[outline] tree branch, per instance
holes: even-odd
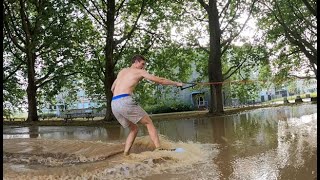
[[[122,0],[120,3],[119,7],[114,11],[116,12],[115,19],[118,17],[121,7],[122,8],[125,1],[126,0]]]
[[[102,15],[101,15],[99,10],[100,8],[96,6],[95,2],[92,0],[89,1],[92,3],[96,10],[98,14],[98,15],[102,20],[104,24],[107,24],[107,22]],[[103,10],[105,9],[103,8],[102,8]]]
[[[43,86],[51,81],[55,79],[60,79],[58,78],[66,77],[77,74],[82,73],[84,72],[73,72],[69,74],[57,75],[59,76],[54,76],[51,78],[43,82],[36,87],[37,89]]]
[[[230,47],[231,42],[242,32],[248,21],[252,13],[254,5],[255,4],[257,0],[253,0],[253,1],[250,8],[249,14],[246,19],[244,23],[238,32],[236,33],[232,36],[232,35],[225,41],[221,43],[221,46],[225,48],[221,51],[221,54],[224,54],[226,50]]]
[[[221,30],[222,34],[225,30],[225,29],[229,28],[228,27],[231,23],[232,21],[233,23],[236,17],[238,8],[238,3],[237,5],[237,9],[233,15],[224,28],[221,28]],[[220,23],[221,25],[223,20],[226,16],[226,15],[221,19],[221,23]]]
[[[301,50],[311,62],[317,64],[317,60],[316,57],[317,53],[315,48],[310,43],[303,39],[298,35],[289,29],[286,24],[282,21],[281,11],[277,3],[276,4],[276,8],[279,13],[280,18],[274,13],[275,18],[278,22],[284,29],[285,35],[288,40],[294,45],[298,46]],[[315,55],[315,56],[309,53],[310,52],[306,49],[306,45]],[[304,44],[300,43],[303,42]],[[294,39],[295,38],[297,39]]]
[[[184,13],[188,14],[189,14],[195,19],[198,21],[203,22],[207,22],[209,21],[204,19],[207,19],[205,16],[201,18],[196,17],[193,13],[188,12],[186,8],[184,7],[182,7],[184,11],[184,12],[183,11],[181,15],[178,16],[182,16]]]
[[[9,72],[9,75],[6,77],[3,76],[4,80],[3,78],[3,83],[7,83],[5,82],[11,77],[19,70],[20,70],[20,68],[24,63],[25,62],[21,62],[16,68],[17,69],[13,70],[10,74]]]
[[[116,45],[121,43],[125,40],[129,40],[131,37],[133,33],[137,27],[138,20],[140,19],[140,15],[141,16],[145,6],[146,6],[146,0],[143,0],[140,10],[140,11],[134,23],[134,24],[128,34],[123,36],[121,39],[115,41],[115,43]]]
[[[31,36],[30,29],[30,23],[25,13],[25,6],[23,0],[20,0],[20,13],[22,24],[22,28],[25,33],[26,37],[26,45],[27,47],[29,42],[30,43]]]
[[[198,47],[199,48],[208,54],[210,54],[210,51],[206,48],[200,45],[201,44],[197,41],[193,44],[187,44],[190,46]]]
[[[317,17],[317,10],[311,6],[311,4],[306,0],[302,0],[302,1],[306,6],[307,8],[313,15]]]
[[[6,32],[8,33],[6,33],[14,44],[15,44],[15,46],[23,52],[26,52],[26,49],[19,44],[17,38],[16,40],[16,36],[15,38],[11,33],[9,25],[6,19],[7,18],[4,18],[4,23],[6,31],[7,30]]]
[[[197,0],[204,9],[209,13],[209,5],[207,4],[202,0]]]
[[[93,52],[97,57],[99,66],[97,67],[97,71],[99,78],[103,83],[104,79],[105,78],[101,77],[100,73],[103,73],[104,77],[105,75],[102,64],[101,65],[101,61],[98,53],[97,50],[94,50]]]
[[[13,53],[13,48],[10,43],[8,43],[10,51],[21,63],[25,63],[26,65],[26,61],[24,60],[20,57],[14,52]]]
[[[152,46],[153,46],[154,42],[155,41],[151,41],[151,43],[145,48],[144,49],[141,53],[143,55],[147,54],[147,53]]]
[[[38,80],[35,81],[35,84],[40,84],[46,79],[54,72],[55,68],[49,68],[49,70],[43,77],[38,79]]]
[[[9,7],[8,4],[6,4],[5,0],[4,3],[5,6],[3,7],[5,7],[8,13],[7,12],[7,17],[6,15],[4,12],[6,11],[3,12],[4,16],[4,21],[6,21],[9,29],[9,23],[7,18],[8,15],[10,20],[10,21],[12,25],[11,27],[12,27],[14,31],[16,36],[17,36],[20,41],[25,44],[26,43],[25,40],[18,31],[19,30],[15,27],[18,27],[15,22],[16,22],[13,18],[12,14],[11,16],[12,12]]]
[[[314,76],[300,76],[292,74],[288,74],[289,78],[292,77],[300,79],[316,79],[316,77]]]
[[[38,13],[38,15],[37,15],[34,28],[31,30],[32,34],[38,34],[38,31],[37,33],[40,23],[39,25],[40,21],[40,17],[43,12],[42,9],[43,11],[42,6],[42,1],[38,0],[40,1],[36,1],[36,5]]]
[[[303,21],[308,25],[315,29],[317,29],[317,27],[313,25],[310,21],[305,18],[303,14],[299,9],[299,7],[294,8],[292,4],[290,3],[287,4],[290,6],[290,7],[295,16],[300,20]],[[295,12],[298,11],[298,13],[301,15],[299,15]]]
[[[227,72],[223,74],[223,78],[224,76],[223,81],[224,81],[231,77],[236,71],[237,73],[237,70],[241,68],[245,61],[246,63],[246,60],[245,60],[243,60],[240,64],[230,67],[228,71]],[[234,70],[234,71],[230,73],[230,72],[233,68]],[[226,75],[229,74],[228,76]],[[226,76],[228,77],[225,77]]]
[[[228,1],[221,11],[219,15],[220,18],[221,16],[228,8],[231,2],[231,0],[228,0]]]
[[[86,11],[99,23],[102,27],[107,28],[105,25],[106,24],[104,24],[98,20],[95,16],[95,15],[92,14],[91,11],[89,11],[86,7],[81,1],[82,0],[77,0]]]

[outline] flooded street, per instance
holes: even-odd
[[[317,157],[317,104],[307,104],[256,109],[232,115],[208,118],[193,118],[176,120],[156,121],[154,123],[158,130],[163,148],[183,148],[184,152],[165,151],[157,152],[151,152],[154,148],[149,139],[147,129],[141,126],[131,154],[125,158],[122,154],[124,141],[129,131],[119,126],[113,127],[53,127],[47,126],[29,127],[3,126],[3,139],[4,179],[142,179],[146,180],[169,179],[202,179],[263,180],[288,179],[307,180],[316,179],[317,175],[316,161]]]

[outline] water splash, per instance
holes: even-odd
[[[154,146],[149,137],[149,136],[137,137],[129,156],[122,156],[123,144],[108,143],[93,141],[65,140],[25,139],[4,140],[4,179],[28,179],[32,178],[45,179],[69,179],[91,179],[139,179],[154,174],[159,174],[164,172],[177,174],[190,171],[195,165],[203,163],[209,158],[218,154],[218,149],[211,144],[207,145],[191,142],[175,142],[171,141],[164,136],[160,136],[160,140],[163,148],[180,148],[185,149],[183,153],[171,151],[153,151]],[[21,168],[16,167],[21,166]]]

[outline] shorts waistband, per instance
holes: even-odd
[[[130,94],[122,94],[115,96],[111,99],[114,100],[124,97],[129,96],[130,96]]]

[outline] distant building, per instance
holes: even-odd
[[[84,112],[93,111],[93,110],[97,111],[96,109],[100,107],[104,102],[103,100],[99,101],[96,101],[91,99],[86,95],[85,90],[81,89],[80,88],[77,92],[76,100],[72,102],[67,102],[66,99],[67,95],[68,97],[68,92],[63,92],[59,93],[56,97],[56,104],[46,104],[44,108],[41,109],[42,113],[53,113],[58,117],[63,116],[63,114],[67,111]],[[105,111],[106,110],[102,110],[98,112],[102,115]]]
[[[306,80],[302,79],[298,79],[296,82],[297,89],[298,93],[302,94],[307,93],[312,93],[317,92],[317,80],[315,79]]]
[[[312,93],[317,92],[317,80],[313,79],[308,80],[304,79],[298,79],[295,81],[295,85],[296,87],[293,93],[291,94],[289,93],[288,88],[289,87],[283,86],[279,87],[281,88],[277,88],[274,86],[270,87],[269,89],[265,89],[260,92],[260,101],[258,102],[263,102],[271,100],[276,98],[287,97],[292,95],[296,95]]]
[[[196,71],[195,70],[196,69],[195,64],[191,64],[191,68],[194,69],[191,74],[190,77],[187,82],[183,82],[186,83],[191,83],[189,84],[185,84],[186,89],[180,90],[175,87],[171,87],[173,88],[175,92],[170,95],[180,100],[181,102],[185,104],[190,105],[195,109],[207,109],[209,104],[210,104],[210,87],[207,85],[203,86],[199,85],[195,85],[193,86],[192,82],[197,82],[197,80],[200,76],[200,73]]]

